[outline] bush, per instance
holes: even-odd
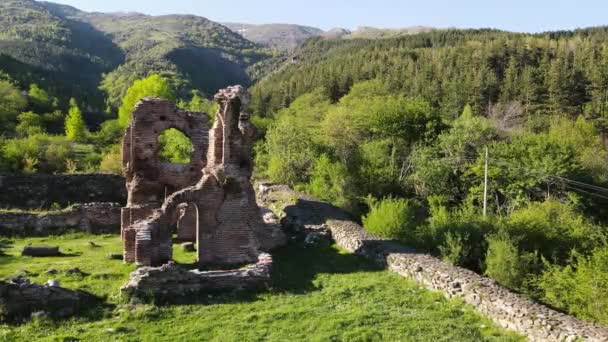
[[[269,156],[267,174],[273,181],[290,185],[302,183],[306,183],[317,156],[315,146],[310,136],[304,127],[301,126],[299,121],[289,116],[284,116],[268,131],[265,149]]]
[[[600,227],[590,223],[569,203],[564,203],[554,200],[548,200],[542,203],[536,202],[529,203],[525,208],[513,212],[507,226],[509,234],[521,242],[520,247],[527,252],[539,251],[545,258],[562,265],[568,261],[572,250],[585,251],[591,251],[606,241],[606,232]]]
[[[114,145],[108,152],[103,155],[100,165],[99,169],[103,172],[111,173],[115,174],[122,175],[123,170],[122,169],[122,156],[120,148],[120,145]]]
[[[348,209],[351,205],[351,195],[352,190],[350,189],[348,172],[346,166],[339,162],[332,162],[327,155],[323,155],[316,160],[312,173],[310,181],[305,190],[312,195],[324,201],[328,201],[337,206]]]
[[[186,164],[190,163],[194,149],[191,140],[183,133],[177,129],[171,128],[172,129],[165,130],[159,137],[160,148],[159,155],[161,161],[171,163]]]
[[[125,130],[121,125],[118,120],[107,120],[101,124],[100,130],[96,132],[91,135],[93,142],[100,146],[108,146],[117,143],[123,137]]]
[[[473,270],[480,270],[486,253],[486,236],[497,230],[496,218],[484,219],[475,207],[465,206],[457,210],[448,210],[444,203],[444,197],[438,196],[430,196],[429,201],[430,216],[427,224],[418,226],[416,234],[417,239],[416,246],[429,252],[441,255],[445,260]]]
[[[4,170],[11,172],[24,172],[29,173],[37,171],[47,173],[64,172],[67,161],[76,159],[72,144],[71,144],[63,137],[50,136],[45,134],[38,134],[21,139],[14,139],[6,140],[2,150],[0,164]]]
[[[468,234],[463,234],[456,232],[448,232],[444,238],[444,242],[439,248],[440,253],[443,261],[456,265],[463,266],[469,253],[470,247],[468,243]]]
[[[416,208],[409,200],[405,199],[389,197],[379,201],[368,196],[368,204],[372,210],[363,219],[363,223],[367,231],[380,237],[391,239],[400,240],[410,243],[415,240],[416,218]]]
[[[548,266],[548,270],[538,278],[537,285],[542,291],[543,300],[559,308],[564,309],[573,314],[584,319],[594,320],[604,325],[608,325],[608,247],[603,247],[593,251],[592,256],[583,256],[576,253],[571,264],[565,267],[555,266]]]
[[[538,257],[531,253],[521,254],[518,249],[517,243],[503,230],[498,233],[488,237],[488,246],[485,264],[485,274],[505,286],[512,289],[519,290],[523,289],[526,279],[532,271]]]

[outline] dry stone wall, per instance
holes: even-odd
[[[46,212],[30,212],[8,211],[4,212],[0,211],[0,235],[5,236],[43,236],[51,234],[57,234],[69,231],[81,231],[94,234],[105,233],[118,233],[120,230],[120,219],[121,205],[117,203],[88,203],[75,205],[63,210]]]
[[[30,318],[32,314],[39,312],[58,318],[64,318],[74,315],[95,305],[99,304],[100,300],[92,295],[85,292],[66,289],[56,286],[43,285],[33,284],[28,282],[18,283],[9,283],[0,281],[0,322],[13,323],[19,323]]]
[[[57,175],[34,174],[30,175],[0,175],[0,208],[39,209],[49,208],[55,204],[64,208],[74,204],[100,202],[125,204],[127,197],[124,178],[116,175],[102,174],[75,174]]]
[[[391,270],[403,276],[414,280],[427,288],[441,292],[448,298],[460,298],[504,328],[511,329],[523,334],[533,341],[608,341],[608,329],[567,315],[535,302],[524,296],[512,292],[494,282],[471,271],[448,264],[430,255],[417,253],[412,249],[391,241],[380,239],[366,232],[362,226],[350,218],[340,209],[293,191],[287,187],[261,183],[258,187],[258,200],[274,210],[281,217],[284,227],[290,231],[311,232],[321,229],[328,229],[336,243],[346,250],[375,260],[385,265]]]

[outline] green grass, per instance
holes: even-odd
[[[334,247],[307,248],[295,242],[274,253],[275,265],[272,287],[264,292],[254,293],[246,292],[207,296],[203,304],[174,306],[128,305],[119,297],[119,289],[126,281],[133,266],[106,259],[106,253],[120,253],[121,245],[118,236],[89,236],[80,234],[59,237],[15,239],[5,252],[9,255],[0,257],[0,278],[26,269],[34,282],[44,282],[51,278],[60,279],[62,286],[89,291],[114,304],[113,308],[93,308],[95,313],[63,321],[39,320],[20,326],[0,326],[0,340],[13,341],[65,341],[76,338],[85,341],[178,341],[201,340],[224,341],[504,341],[523,340],[518,336],[501,330],[460,302],[446,300],[439,294],[424,290],[411,281],[381,269],[360,257],[345,253]],[[21,248],[29,243],[36,244],[59,245],[62,251],[74,255],[58,258],[30,258],[18,256]],[[176,245],[176,260],[184,263],[193,261],[194,253],[186,254]],[[72,267],[78,267],[89,275],[85,277],[71,277],[60,273]],[[51,267],[61,272],[55,276],[43,273]],[[88,241],[93,241],[101,247],[90,247]]]

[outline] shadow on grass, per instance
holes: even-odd
[[[341,253],[334,247],[327,245],[321,245],[313,247],[306,247],[303,242],[295,241],[285,246],[278,249],[273,253],[273,258],[274,262],[271,288],[275,291],[282,292],[297,293],[299,294],[319,290],[312,282],[318,274],[344,274],[360,272],[376,272],[385,270],[382,266],[375,263],[360,256],[351,254]]]
[[[207,291],[186,296],[154,297],[150,296],[143,301],[160,306],[231,304],[251,302],[258,300],[260,294],[265,292],[302,294],[320,290],[313,282],[318,274],[343,274],[361,272],[371,272],[384,271],[382,267],[360,256],[342,253],[337,249],[328,245],[307,246],[301,241],[292,241],[287,245],[272,252],[273,264],[271,281],[266,288],[250,289],[241,289],[229,291]],[[190,269],[196,268],[196,264],[180,264],[180,266]]]

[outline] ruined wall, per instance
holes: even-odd
[[[207,114],[182,112],[166,100],[156,99],[144,99],[136,107],[131,125],[125,135],[123,142],[123,162],[129,194],[128,205],[123,209],[122,228],[125,261],[144,266],[158,266],[169,262],[172,257],[172,225],[178,220],[180,239],[191,237],[194,230],[197,244],[198,261],[200,265],[219,264],[236,264],[254,262],[261,252],[274,247],[280,237],[274,226],[267,226],[262,219],[262,213],[256,204],[254,191],[250,181],[252,170],[252,148],[255,132],[248,115],[241,110],[246,107],[249,97],[243,87],[235,86],[220,91],[215,97],[219,107],[213,127],[209,131]],[[194,151],[191,165],[178,167],[182,170],[178,173],[173,172],[177,165],[159,163],[157,137],[164,129],[172,127],[179,129],[192,139]]]
[[[70,231],[81,231],[94,234],[105,233],[118,233],[120,229],[120,219],[121,205],[114,203],[90,203],[74,205],[63,210],[46,212],[38,212],[0,211],[0,236],[44,236],[52,234],[58,234]]]
[[[102,300],[92,295],[82,291],[76,291],[55,286],[33,284],[28,282],[15,284],[0,281],[0,322],[13,324],[22,322],[30,318],[33,313],[43,311],[50,314],[51,317],[58,318],[66,318],[77,314],[98,305]]]
[[[318,230],[327,229],[339,246],[353,253],[367,257],[385,265],[392,271],[409,278],[428,288],[442,293],[449,298],[460,298],[494,321],[499,326],[517,331],[525,335],[532,341],[575,341],[579,339],[587,341],[608,341],[608,329],[567,315],[535,302],[524,296],[512,292],[489,279],[470,271],[444,262],[430,255],[417,253],[411,248],[378,238],[366,232],[362,226],[350,219],[348,214],[337,208],[302,194],[297,193],[286,187],[260,184],[258,195],[261,202],[277,211],[285,228],[291,231],[313,234]]]
[[[131,124],[128,128],[123,139],[122,153],[123,159],[123,171],[126,176],[128,195],[127,205],[122,211],[121,223],[124,246],[124,256],[126,262],[136,262],[137,232],[134,225],[138,221],[143,220],[151,216],[155,210],[161,207],[167,197],[177,191],[195,184],[200,179],[206,160],[210,119],[207,114],[190,112],[180,110],[171,102],[163,99],[151,98],[145,98],[138,103],[133,112]],[[159,137],[166,130],[172,128],[177,129],[191,139],[193,149],[190,164],[175,164],[161,162],[159,156],[160,148]],[[165,237],[170,236],[172,232],[166,232],[162,242],[162,246],[156,246],[169,255],[172,247],[171,241]],[[176,223],[177,215],[173,214],[167,225]],[[148,239],[153,237],[140,234],[140,239]],[[152,247],[148,249],[152,254]]]
[[[31,175],[0,175],[0,208],[40,209],[49,208],[55,203],[62,207],[66,207],[73,204],[99,202],[126,204],[127,192],[124,185],[125,179],[120,176],[105,174],[73,174],[57,175],[33,174]]]
[[[149,299],[152,295],[156,300],[174,302],[180,299],[188,299],[192,300],[192,296],[205,292],[224,290],[247,289],[255,289],[267,286],[270,281],[272,262],[271,256],[267,254],[261,254],[258,259],[257,263],[240,269],[201,272],[197,270],[189,270],[174,264],[166,264],[158,268],[148,267],[142,267],[133,272],[128,283],[121,289],[121,293],[131,298]]]

